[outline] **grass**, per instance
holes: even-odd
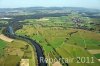
[[[5,53],[4,49],[6,46],[6,42],[5,42],[2,40],[0,40],[0,56],[1,58],[3,54],[4,56],[4,51]]]
[[[78,33],[75,34],[71,36],[70,41],[69,39],[68,43],[73,44],[75,43],[82,47],[85,47],[85,43],[86,44],[88,49],[100,49],[99,46],[100,40],[99,42],[100,38],[99,39],[100,35],[100,34],[97,33],[84,30],[78,30]],[[84,43],[84,41],[85,41],[85,42]]]
[[[19,57],[15,55],[16,56],[12,55],[8,55],[10,56],[7,56],[4,62],[4,65],[2,66],[17,66],[18,63],[19,65],[20,58],[21,57]]]
[[[37,61],[36,57],[37,58],[34,51],[32,46],[30,44],[30,50],[32,51],[32,55],[30,60],[29,58],[29,65],[32,66],[36,66]]]
[[[0,58],[0,66],[17,66],[17,64],[19,64],[20,59],[21,58],[15,55],[8,55],[10,56],[6,56],[5,58],[3,57],[4,58]]]
[[[2,62],[2,63],[0,63],[0,66],[15,66],[20,63],[19,63],[21,59],[25,58],[30,60],[30,66],[35,66],[35,60],[37,60],[35,59],[35,54],[33,49],[33,47],[31,47],[31,45],[29,45],[29,44],[23,41],[20,40],[14,40],[13,42],[9,43],[6,42],[6,48],[5,48],[5,52],[4,53],[6,54],[4,55],[5,56],[0,58],[0,62]],[[1,42],[2,45],[0,45],[1,46],[4,47],[5,45],[3,45],[4,44],[3,42],[5,42],[3,41]],[[26,45],[28,45],[28,48],[26,48]],[[1,49],[1,47],[0,48]],[[0,51],[1,51],[1,50]],[[1,52],[0,52],[1,53]],[[33,64],[34,63],[34,64]]]
[[[58,58],[62,57],[66,58],[70,57],[68,58],[84,57],[94,57],[94,56],[88,53],[87,50],[84,49],[86,44],[86,48],[89,49],[100,49],[100,34],[95,32],[93,32],[86,30],[79,29],[67,28],[70,26],[72,27],[73,26],[72,23],[68,22],[67,24],[63,21],[58,18],[50,18],[48,17],[49,20],[44,21],[39,19],[38,21],[38,19],[32,20],[29,19],[26,25],[23,25],[23,28],[16,31],[16,34],[25,36],[26,35],[31,38],[35,40],[42,46],[45,53],[46,58]],[[86,63],[82,64],[81,62],[80,64],[74,63],[69,63],[70,66],[99,66],[99,64],[96,58],[95,57],[95,62],[94,64],[88,63],[88,64]],[[68,34],[76,31],[79,31],[76,33],[72,34],[72,36],[71,36]],[[50,65],[52,65],[51,63]]]
[[[99,59],[100,59],[100,54],[94,54],[94,56]]]
[[[44,27],[36,28],[36,29],[33,27],[28,28],[28,25],[26,29],[25,27],[24,31],[23,31],[23,29],[19,30],[15,33],[22,35],[27,35],[34,39],[44,47],[45,46],[49,43],[50,44],[55,48],[56,48],[62,44],[66,39],[67,38],[69,38],[69,40],[67,40],[67,43],[72,44],[76,44],[82,47],[84,47],[86,43],[88,49],[100,49],[98,45],[99,45],[100,41],[99,42],[100,38],[99,39],[100,35],[100,34],[94,32],[83,30],[73,29],[61,30],[56,27],[56,29],[51,27],[52,28]],[[71,36],[67,35],[69,33],[74,31],[78,31],[78,33],[74,34],[70,37]],[[24,34],[22,33],[25,32],[26,31],[27,31],[26,34]],[[30,30],[29,32],[28,34],[28,30]],[[45,40],[46,38],[47,42]],[[31,31],[33,32],[30,32]]]
[[[80,47],[73,45],[65,44],[60,47],[56,49],[59,54],[64,58],[74,58],[74,59],[73,63],[69,63],[70,66],[99,66],[99,63],[95,57],[87,52],[87,51]],[[78,57],[94,57],[94,63],[93,64],[91,63],[76,63],[77,60],[75,59]],[[87,60],[86,59],[86,61],[87,61]]]

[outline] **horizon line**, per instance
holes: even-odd
[[[51,8],[49,7],[54,8],[54,7],[57,8],[55,7],[62,8],[83,8],[92,9],[96,9],[98,8],[94,8],[82,7],[78,7],[66,6],[30,6],[26,7],[6,7],[8,8],[4,7],[0,7],[0,9],[11,9],[24,8],[36,8],[34,7],[40,8],[38,7],[43,8]],[[98,10],[100,10],[99,8]]]

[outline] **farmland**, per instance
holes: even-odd
[[[3,66],[9,66],[7,65],[11,66],[15,66],[20,64],[20,60],[23,59],[29,59],[30,63],[29,64],[33,66],[36,66],[34,65],[35,63],[35,58],[34,54],[33,49],[29,44],[28,46],[26,42],[19,40],[14,40],[14,41],[10,43],[11,42],[7,42],[0,40],[0,50],[1,48],[0,53],[0,58],[1,56],[0,61],[0,65]],[[26,45],[27,46],[29,47],[27,49]],[[10,62],[9,60],[10,58]],[[33,64],[33,62],[34,62],[34,63]]]
[[[5,42],[1,40],[0,41],[0,58],[3,54],[4,56],[4,49],[6,46],[6,42]]]
[[[56,7],[52,8],[46,7],[41,8],[43,7],[37,8],[18,8],[10,10],[9,8],[3,10],[4,12],[2,13],[2,8],[0,14],[0,22],[0,66],[20,66],[20,64],[23,64],[23,60],[29,60],[25,63],[29,62],[29,66],[44,66],[39,61],[41,56],[42,57],[46,60],[47,64],[45,63],[44,62],[45,66],[58,66],[58,65],[63,66],[99,66],[100,64],[100,11],[98,10],[92,9],[78,8],[74,8],[68,7],[70,8],[60,7]],[[17,12],[13,12],[13,10],[15,11]],[[6,19],[9,18],[11,19]]]
[[[100,34],[96,31],[92,30],[92,31],[88,29],[91,29],[92,25],[88,24],[92,22],[90,18],[85,18],[84,16],[84,18],[79,15],[76,15],[82,17],[79,19],[84,19],[85,23],[79,23],[80,27],[76,27],[78,26],[75,24],[70,20],[69,20],[72,15],[67,16],[69,17],[64,16],[60,17],[46,17],[39,19],[27,19],[23,21],[21,21],[19,22],[25,23],[22,28],[22,29],[17,30],[16,33],[18,35],[20,35],[32,38],[34,40],[39,43],[42,47],[44,51],[46,58],[69,58],[86,57],[94,57],[94,62],[96,62],[92,64],[90,63],[78,63],[80,64],[75,63],[75,61],[78,61],[74,59],[74,63],[69,63],[69,66],[95,66],[96,63],[96,66],[99,66],[99,61],[97,61],[98,55],[94,55],[88,52],[88,50],[100,50]],[[87,26],[87,28],[83,28],[83,26]],[[54,63],[50,63],[51,66]],[[66,66],[65,64],[61,63],[62,64],[65,66]]]

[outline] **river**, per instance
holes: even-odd
[[[22,38],[23,40],[26,40],[28,41],[31,42],[32,46],[35,47],[36,50],[36,54],[37,54],[38,66],[47,66],[47,63],[45,62],[45,56],[44,55],[42,47],[35,41],[33,39],[27,37],[24,37],[24,36],[19,36],[14,33],[12,26],[9,25],[8,28],[6,29],[8,33],[8,34],[10,37],[13,37],[16,38],[16,37]],[[41,62],[41,58],[43,58]],[[42,62],[42,61],[44,61]],[[43,59],[44,59],[44,60]]]

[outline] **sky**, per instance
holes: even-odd
[[[38,6],[49,7],[82,7],[91,8],[100,9],[100,0],[0,0],[0,8],[13,8],[26,7],[34,7]]]

